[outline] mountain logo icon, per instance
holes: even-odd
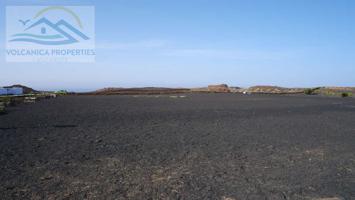
[[[89,40],[90,38],[66,21],[62,19],[56,22],[52,22],[45,17],[43,17],[31,24],[28,23],[31,21],[29,20],[18,20],[24,25],[29,24],[27,28],[25,28],[23,32],[19,33],[13,34],[9,40],[9,42],[22,42],[33,43],[43,45],[65,45],[70,44],[77,43],[83,40]],[[80,20],[73,12],[63,7],[49,7],[40,11],[35,17],[35,18],[47,11],[53,9],[60,9],[64,10],[68,12],[74,16],[78,23],[79,27],[83,28],[82,27]]]

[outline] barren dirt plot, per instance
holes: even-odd
[[[8,114],[0,116],[0,199],[236,199],[313,199],[324,198],[355,199],[355,100],[351,98],[336,98],[293,96],[244,96],[232,94],[185,94],[185,98],[171,98],[167,96],[67,96],[32,104],[10,108]]]

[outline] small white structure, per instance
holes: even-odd
[[[25,97],[24,103],[35,103],[37,98],[35,97]]]
[[[19,87],[12,87],[10,88],[0,88],[0,95],[22,95],[23,93],[23,88]]]

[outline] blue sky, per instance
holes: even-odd
[[[2,11],[0,15],[0,41],[2,50],[0,56],[0,85],[20,83],[39,89],[49,89],[90,90],[105,87],[128,87],[151,86],[176,87],[197,87],[220,83],[226,83],[232,86],[273,85],[293,87],[330,86],[355,86],[355,1],[349,0],[252,0],[218,0],[213,1],[201,0],[116,0],[91,1],[59,0],[55,1],[29,0],[24,1],[10,0],[1,0],[0,5]],[[5,7],[8,5],[95,5],[96,47],[96,63],[5,63]]]

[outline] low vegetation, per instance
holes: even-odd
[[[7,113],[6,107],[11,107],[24,103],[34,103],[39,100],[44,99],[56,98],[56,95],[52,93],[40,93],[36,94],[29,94],[18,96],[0,96],[0,114],[2,114]]]
[[[348,92],[343,92],[341,95],[341,97],[351,97],[352,95],[352,93]]]
[[[60,91],[56,91],[55,94],[58,95],[67,95],[68,93],[68,91],[64,90],[58,90]]]
[[[317,88],[308,88],[304,90],[304,93],[307,95],[313,95],[317,94],[316,91],[320,89],[319,87]]]
[[[14,102],[12,97],[10,96],[2,96],[4,97],[0,97],[0,104],[4,104],[2,105],[7,106],[13,105]]]

